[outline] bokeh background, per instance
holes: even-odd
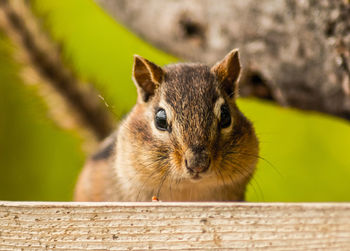
[[[340,119],[316,113],[283,108],[271,103],[250,99],[238,99],[238,105],[254,124],[261,143],[261,157],[256,174],[248,187],[247,201],[350,201],[350,124]],[[84,139],[77,131],[64,129],[58,125],[50,118],[47,105],[38,93],[38,86],[28,84],[19,76],[20,66],[15,59],[16,47],[0,29],[0,200],[38,200],[61,201],[71,200],[76,179],[87,155],[82,146]],[[53,38],[61,45],[64,61],[73,68],[79,78],[94,85],[118,118],[126,114],[136,101],[136,90],[131,80],[132,58],[133,54],[139,54],[160,65],[176,62],[181,60],[156,49],[140,39],[116,22],[106,14],[91,0],[62,0],[58,1],[38,0],[32,2],[33,9]]]

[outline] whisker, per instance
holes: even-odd
[[[248,183],[251,184],[255,194],[257,197],[258,198],[260,193],[260,195],[263,201],[265,201],[263,192],[261,186],[253,174],[252,176],[251,170],[249,170],[237,160],[237,161],[230,159],[231,160],[227,160],[224,162],[240,168],[237,168],[234,170],[243,176],[247,176],[247,173],[251,178],[251,182]],[[254,182],[259,192],[259,194],[257,191],[254,185]]]
[[[141,193],[143,190],[145,185],[149,180],[149,179],[155,175],[155,174],[159,172],[160,171],[155,168],[156,169],[152,172],[151,173],[142,184],[138,192],[138,194],[136,198],[136,201],[139,201],[139,196],[140,198]]]
[[[220,176],[218,170],[216,169],[214,169],[216,176],[219,177]],[[217,180],[217,184],[219,187],[219,181],[220,179]],[[221,175],[221,177],[222,177],[222,176]]]
[[[224,178],[220,169],[218,169],[218,172],[222,180],[223,184],[223,186],[226,186],[224,179]]]
[[[138,192],[138,194],[136,198],[137,202],[138,201],[141,193],[141,190],[142,192],[145,185],[149,180],[151,178],[160,171],[158,167],[157,169],[157,165],[162,166],[164,165],[159,165],[156,158],[156,161],[153,162],[143,167],[146,169],[150,168],[150,167],[154,166],[153,169],[154,169],[151,173],[145,180],[142,184]],[[158,160],[160,159],[159,157]]]
[[[159,188],[158,186],[157,196],[159,199],[160,192],[162,187],[164,183],[164,182],[168,176],[169,172],[169,168],[164,174],[160,183]]]
[[[261,197],[262,202],[265,202],[265,199],[263,191],[259,183],[255,177],[253,176],[251,180],[253,182],[254,182],[257,187],[258,187],[259,193]],[[251,183],[254,190],[255,190],[254,185],[253,187],[253,183]],[[256,193],[257,198],[259,197]]]
[[[268,160],[265,158],[259,155],[254,154],[245,152],[237,151],[230,151],[225,154],[240,154],[248,156],[257,158],[262,160],[266,162],[269,166],[273,168],[276,173],[282,178],[284,178],[283,174],[279,171],[277,167]]]
[[[228,177],[230,178],[232,185],[232,186],[236,186],[237,182],[234,181],[232,177],[232,174],[229,174]]]
[[[176,180],[174,176],[174,175],[170,175],[169,183],[169,187],[170,197],[173,198],[173,194],[172,185],[175,184],[176,186]],[[169,173],[171,174],[171,170],[172,171],[174,167],[172,165],[170,169],[169,167]]]

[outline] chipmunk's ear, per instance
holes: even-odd
[[[138,55],[134,55],[133,76],[134,83],[137,87],[139,94],[144,102],[147,102],[150,97],[154,95],[155,91],[159,86],[163,80],[164,72],[162,68]]]
[[[211,69],[212,72],[216,75],[218,80],[219,80],[221,88],[226,92],[228,96],[232,98],[233,97],[237,94],[238,85],[238,81],[240,76],[241,68],[238,49],[234,49],[226,55],[222,61],[220,61],[214,65]]]

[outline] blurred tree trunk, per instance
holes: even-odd
[[[230,50],[236,47],[240,48],[242,58],[245,69],[241,91],[242,96],[251,95],[266,99],[272,99],[282,105],[319,111],[335,115],[350,120],[350,5],[348,0],[290,0],[286,1],[272,0],[248,0],[244,1],[216,0],[196,0],[192,1],[180,0],[147,0],[143,1],[113,0],[94,0],[120,22],[148,41],[164,50],[191,61],[200,61],[211,64],[218,60]]]

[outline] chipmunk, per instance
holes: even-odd
[[[88,160],[78,180],[75,193],[75,201],[150,201],[154,194],[163,201],[240,201],[244,199],[247,184],[254,173],[258,158],[259,144],[251,122],[240,111],[235,102],[238,90],[238,82],[241,70],[238,49],[234,49],[219,62],[212,67],[196,63],[178,63],[161,67],[140,56],[134,55],[133,80],[137,88],[138,96],[137,103],[115,132],[103,142],[99,151]]]

